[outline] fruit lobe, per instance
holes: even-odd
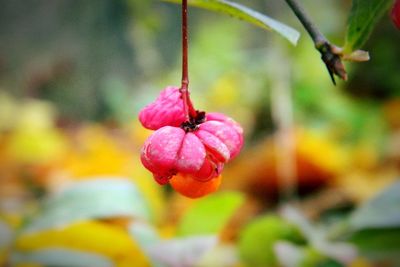
[[[178,87],[169,86],[162,90],[160,94],[155,101],[149,104],[140,111],[139,115],[139,119],[142,125],[147,129],[156,130],[162,127],[167,126],[180,126],[185,119],[185,115],[184,110],[183,101]]]
[[[190,198],[198,198],[214,192],[219,188],[222,179],[221,175],[213,178],[205,182],[199,181],[193,176],[189,175],[178,174],[170,179],[170,183],[173,188],[178,192],[183,195]]]

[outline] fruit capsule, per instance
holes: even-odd
[[[173,188],[178,192],[183,195],[190,198],[198,198],[214,192],[218,189],[221,184],[222,176],[220,175],[205,182],[199,181],[191,175],[178,174],[170,179],[170,183]]]

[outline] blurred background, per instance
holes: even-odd
[[[244,128],[246,140],[242,153],[231,163],[226,165],[220,190],[213,195],[194,200],[180,196],[167,186],[160,187],[140,162],[140,148],[151,132],[143,128],[136,118],[139,110],[154,99],[166,85],[180,85],[181,71],[180,6],[159,1],[121,0],[66,1],[0,0],[0,266],[102,267],[115,266],[400,266],[400,122],[400,35],[385,14],[364,49],[370,51],[370,62],[346,64],[350,80],[333,85],[317,51],[297,20],[283,1],[238,1],[292,26],[303,33],[296,48],[275,34],[223,15],[190,7],[189,28],[189,58],[190,88],[195,107],[201,110],[223,112],[238,121]],[[333,43],[342,45],[351,1],[320,1],[304,0],[304,5],[320,28]]]

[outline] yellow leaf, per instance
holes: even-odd
[[[17,238],[15,246],[17,250],[25,251],[30,251],[54,247],[67,248],[95,253],[101,254],[110,258],[116,262],[122,262],[129,261],[132,266],[149,266],[148,260],[141,249],[125,230],[117,226],[100,222],[92,221],[83,221],[68,226],[64,228],[47,230],[35,233],[26,233]]]
[[[320,132],[308,129],[301,129],[296,132],[296,141],[297,149],[298,153],[309,159],[313,162],[318,166],[327,172],[334,174],[342,173],[347,167],[347,162],[349,162],[347,152],[340,144],[332,138],[325,132]]]
[[[2,221],[6,223],[8,225],[13,229],[14,229],[18,228],[21,224],[22,222],[22,218],[20,214],[11,214],[1,213],[0,216],[0,221]]]
[[[84,128],[79,131],[76,137],[74,144],[71,144],[69,154],[62,163],[63,167],[71,176],[76,178],[100,175],[130,175],[133,169],[132,152],[129,148],[131,144],[127,144],[122,141],[118,143],[119,140],[112,138],[111,134],[107,133],[105,129],[97,125],[93,125]]]
[[[142,145],[145,141],[153,132],[152,130],[149,130],[143,127],[137,118],[135,121],[133,121],[129,128],[128,126],[127,129],[130,133],[131,136],[135,142],[140,148]]]
[[[133,158],[133,162],[137,165],[133,174],[133,180],[148,203],[152,212],[152,216],[155,222],[159,222],[162,217],[164,216],[166,199],[165,200],[164,188],[154,181],[154,179],[151,173],[141,165],[139,155],[135,155]]]
[[[63,135],[56,129],[48,128],[50,129],[31,130],[17,129],[11,136],[8,145],[8,152],[11,158],[18,162],[29,163],[44,163],[59,158],[66,149],[66,141]]]

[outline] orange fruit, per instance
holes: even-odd
[[[170,179],[170,183],[173,188],[178,192],[187,197],[192,198],[198,198],[206,195],[216,191],[219,187],[221,183],[222,177],[221,175],[210,180],[204,182],[196,180],[192,175],[177,174]]]

